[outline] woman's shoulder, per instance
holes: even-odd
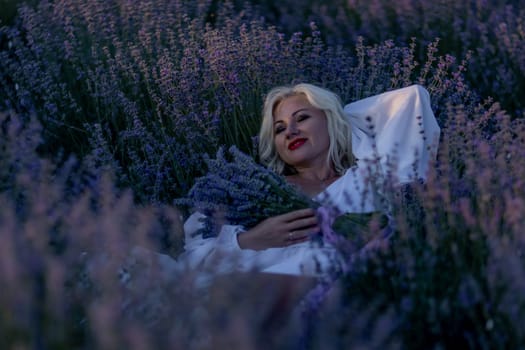
[[[370,187],[371,185],[367,179],[370,174],[367,175],[367,171],[366,167],[355,165],[346,170],[341,177],[340,177],[329,186],[323,192],[316,196],[315,200],[321,203],[336,207],[338,211],[343,213],[351,212],[355,213],[368,212],[376,210],[373,192]]]
[[[349,168],[348,168],[337,178],[332,182],[320,193],[315,197],[318,199],[325,197],[330,197],[334,198],[334,197],[342,192],[342,190],[348,186],[348,184],[355,182],[357,180],[356,176],[357,170],[357,166],[355,165]]]

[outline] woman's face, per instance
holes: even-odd
[[[273,121],[274,139],[276,150],[282,160],[287,164],[296,168],[301,168],[317,166],[323,167],[326,163],[330,142],[327,125],[327,121],[325,113],[321,110],[314,107],[310,104],[304,95],[297,95],[286,98],[275,108]]]

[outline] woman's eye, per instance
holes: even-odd
[[[311,116],[307,115],[301,115],[298,117],[298,121],[302,121],[307,119]]]
[[[275,129],[275,134],[278,134],[284,131],[286,129],[282,127],[279,127]]]

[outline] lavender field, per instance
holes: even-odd
[[[525,346],[525,39],[525,0],[439,0],[223,1],[213,0],[78,0],[32,1],[0,0],[0,286],[0,348],[5,349],[147,349],[289,349],[517,349]],[[271,289],[265,277],[256,273],[227,276],[203,288],[192,270],[162,268],[164,260],[178,257],[183,247],[182,223],[188,212],[174,205],[207,170],[203,155],[214,155],[220,147],[234,145],[257,160],[257,137],[264,94],[275,85],[310,82],[336,91],[345,102],[418,83],[430,92],[432,107],[442,131],[438,156],[425,184],[417,184],[392,193],[391,203],[398,225],[391,245],[355,262],[351,272],[339,278],[337,291],[317,303],[314,292],[301,297],[314,286],[301,280],[281,280]],[[283,293],[292,287],[298,289],[292,306]]]

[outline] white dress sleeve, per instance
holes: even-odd
[[[203,226],[202,220],[205,216],[199,212],[195,212],[185,221],[184,225],[185,239],[184,252],[180,258],[189,267],[193,269],[198,268],[217,268],[216,264],[222,256],[233,256],[240,253],[241,249],[238,244],[237,235],[244,230],[242,226],[232,225],[223,225],[217,237],[203,238],[202,234],[198,232]]]
[[[420,85],[413,85],[408,87],[395,90],[370,97],[348,104],[344,108],[352,128],[352,142],[353,152],[357,160],[358,168],[366,167],[366,161],[378,159],[382,174],[391,174],[394,178],[394,182],[405,183],[420,179],[425,179],[430,161],[435,157],[440,134],[440,130],[430,105],[430,99],[428,91]]]

